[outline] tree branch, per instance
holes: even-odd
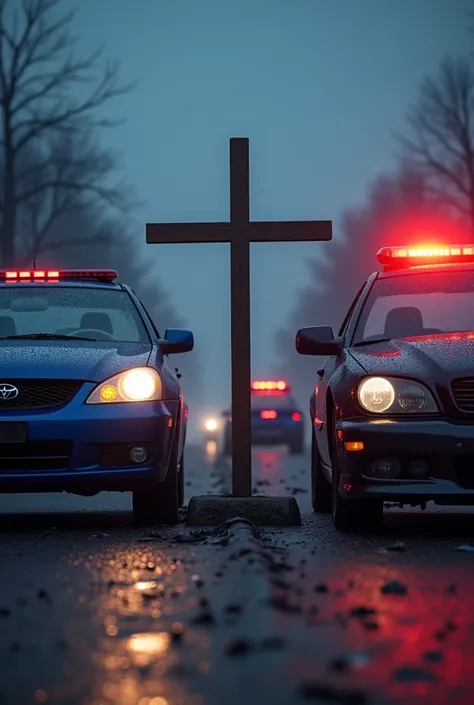
[[[0,113],[0,145],[8,147],[8,159],[0,162],[3,168],[0,201],[5,201],[3,228],[9,234],[9,244],[1,241],[2,257],[14,261],[14,234],[28,224],[32,237],[34,250],[72,244],[66,240],[59,245],[56,240],[57,226],[66,217],[79,212],[94,211],[99,202],[127,214],[136,205],[130,195],[131,189],[122,183],[110,182],[118,163],[117,155],[102,147],[96,131],[102,128],[115,126],[121,122],[101,114],[102,108],[111,100],[131,91],[135,84],[122,85],[119,81],[119,62],[109,62],[102,66],[103,48],[99,48],[84,58],[76,56],[77,38],[70,32],[75,12],[59,15],[60,0],[12,0],[12,14],[3,11],[8,0],[0,0]],[[18,19],[14,10],[21,6]],[[91,243],[90,237],[80,243]]]
[[[70,238],[62,240],[58,240],[43,244],[38,251],[38,254],[42,254],[48,251],[60,249],[67,247],[84,247],[92,245],[113,246],[123,247],[128,243],[123,239],[117,239],[115,234],[104,232],[106,231],[99,231],[94,235],[74,238]]]
[[[438,199],[444,197],[445,204],[474,219],[474,72],[469,62],[463,59],[455,60],[447,58],[441,64],[437,78],[426,77],[421,84],[417,102],[408,115],[409,137],[396,135],[406,161],[423,171],[428,180],[431,193],[436,193]]]

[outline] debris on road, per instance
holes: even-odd
[[[407,593],[407,586],[397,580],[393,580],[388,582],[380,588],[381,594],[394,594],[403,595]]]
[[[282,612],[289,614],[299,614],[302,612],[302,608],[301,604],[295,603],[290,603],[290,602],[287,596],[272,596],[269,601],[269,605],[276,610]]]
[[[322,702],[338,705],[368,705],[371,700],[368,694],[361,691],[343,690],[339,690],[334,686],[316,682],[305,682],[300,685],[298,689],[300,695],[307,699],[314,700],[318,700]]]
[[[432,672],[422,668],[409,666],[404,666],[396,671],[394,675],[395,680],[406,682],[432,682],[438,679]]]
[[[363,606],[359,606],[351,609],[349,614],[353,617],[365,619],[366,617],[376,615],[376,609],[371,607]]]
[[[315,584],[314,591],[316,593],[322,593],[322,594],[330,592],[328,586],[324,583],[320,583],[316,585]]]
[[[381,549],[381,552],[388,552],[386,551],[395,552],[401,552],[406,550],[405,545],[402,541],[398,541],[394,543]]]
[[[248,639],[238,638],[228,643],[225,649],[226,653],[231,656],[238,656],[245,655],[253,651],[254,647]]]
[[[328,665],[329,670],[340,672],[348,672],[361,669],[368,665],[371,661],[371,655],[364,653],[350,653],[343,656],[333,658]]]

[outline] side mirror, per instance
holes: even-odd
[[[297,352],[302,355],[323,356],[328,356],[337,355],[343,347],[341,338],[334,338],[333,329],[329,326],[312,326],[299,329],[296,338],[295,344]]]
[[[230,414],[230,411],[228,410],[221,412],[221,416],[224,418],[228,418]]]
[[[191,331],[183,329],[166,329],[164,336],[164,338],[159,341],[161,352],[166,355],[169,354],[183,353],[192,351],[194,347],[194,339],[193,334]]]

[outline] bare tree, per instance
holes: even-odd
[[[75,57],[76,38],[71,33],[74,12],[58,17],[57,12],[62,0],[22,0],[20,9],[18,0],[0,0],[0,161],[1,173],[0,210],[2,217],[0,250],[4,267],[12,265],[16,258],[18,222],[20,214],[29,214],[34,249],[45,247],[52,219],[94,200],[120,207],[130,207],[123,184],[106,185],[117,164],[115,156],[100,147],[91,138],[99,129],[115,126],[117,122],[97,115],[100,109],[111,100],[131,90],[131,85],[120,85],[118,81],[119,63],[108,63],[101,69],[102,48],[83,59]]]
[[[441,64],[438,75],[434,78],[426,77],[421,84],[417,101],[408,115],[409,133],[408,137],[397,137],[402,145],[402,156],[412,165],[421,170],[427,181],[431,193],[440,203],[449,207],[468,221],[471,232],[474,231],[474,67],[468,59],[455,59],[447,58]]]
[[[115,218],[114,228],[110,228],[110,218],[99,205],[108,202],[114,205],[113,197],[121,191],[108,189],[104,185],[114,168],[114,157],[110,152],[101,150],[97,143],[81,135],[67,136],[60,134],[57,138],[46,143],[40,155],[36,155],[36,160],[46,163],[41,169],[26,167],[22,170],[23,175],[22,186],[28,196],[17,210],[17,243],[21,252],[17,252],[17,260],[22,260],[26,266],[43,253],[61,250],[65,247],[96,245],[103,247],[110,244],[119,245],[123,244],[128,222],[121,222],[121,227],[117,230]],[[78,218],[82,213],[88,216],[88,230],[80,232],[71,232],[71,217]],[[131,203],[124,186],[123,191],[123,202]]]

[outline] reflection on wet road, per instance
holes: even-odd
[[[348,536],[334,531],[330,517],[313,515],[309,504],[308,457],[293,457],[278,449],[254,449],[254,493],[276,495],[293,494],[300,505],[303,527],[288,529],[267,528],[259,532],[265,549],[270,605],[260,606],[261,623],[250,608],[251,595],[241,594],[224,533],[192,531],[183,525],[147,531],[132,526],[129,495],[113,494],[84,499],[65,495],[0,496],[0,704],[52,703],[56,705],[233,705],[246,700],[253,705],[284,705],[302,702],[443,704],[470,705],[474,700],[474,547],[474,514],[468,510],[387,511],[385,524],[377,535]],[[188,450],[186,495],[230,492],[230,462],[219,458],[215,446]],[[252,646],[266,628],[266,646]]]

